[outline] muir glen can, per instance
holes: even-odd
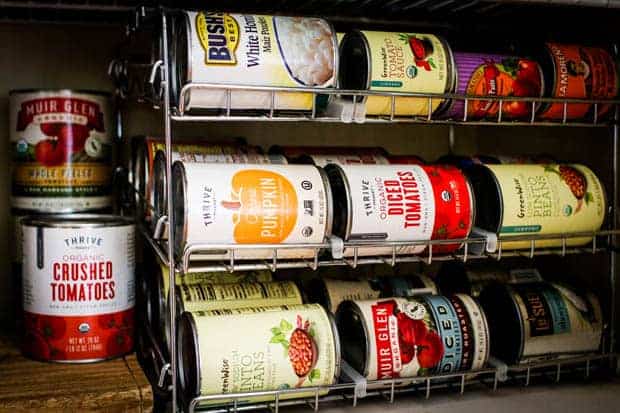
[[[24,335],[23,352],[28,356],[39,360],[65,362],[91,362],[120,356],[133,350],[135,287],[134,225],[131,220],[119,216],[73,214],[26,218],[22,219],[23,237],[23,277]]]
[[[112,203],[111,188],[112,164],[112,138],[114,131],[109,94],[99,92],[64,90],[18,90],[10,92],[10,114],[9,118],[13,163],[13,173],[11,206],[17,209],[49,213],[89,211],[110,207]]]
[[[315,166],[305,165],[264,165],[202,164],[177,161],[173,166],[174,211],[173,210],[175,251],[177,257],[182,257],[188,245],[199,243],[222,244],[276,244],[323,243],[331,233],[331,190],[324,172]],[[241,249],[235,251],[235,259],[267,259],[273,257],[273,249]],[[299,247],[278,250],[278,258],[312,258],[317,253],[316,249]],[[203,251],[196,255],[196,259],[217,260],[230,257],[224,248],[223,250]]]
[[[330,180],[334,201],[333,233],[345,241],[366,241],[379,243],[383,241],[428,241],[432,239],[455,239],[466,238],[472,229],[474,217],[474,200],[469,184],[465,176],[456,167],[433,165],[426,166],[414,165],[332,165],[325,168]],[[368,247],[360,246],[357,251],[357,255],[392,255],[392,247]],[[425,245],[396,247],[396,254],[418,254],[427,249]],[[459,244],[433,246],[433,253],[445,253],[454,251],[459,248]],[[351,256],[355,254],[354,248],[345,248],[344,255]]]
[[[179,356],[178,380],[181,397],[187,401],[200,395],[239,393],[270,390],[325,386],[335,383],[340,370],[340,352],[338,334],[331,316],[318,304],[307,305],[216,311],[197,313],[184,313],[180,319],[178,332]],[[280,400],[288,398],[302,398],[315,396],[315,390],[279,396]],[[238,398],[239,403],[273,400],[273,395]],[[222,404],[230,400],[218,400],[203,403]],[[327,394],[326,390],[320,390],[319,394]]]

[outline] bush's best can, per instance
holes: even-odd
[[[50,213],[89,211],[112,206],[111,186],[112,164],[112,138],[114,131],[109,95],[105,93],[85,91],[61,90],[18,90],[10,92],[10,135],[14,165],[11,204],[13,208]]]
[[[175,253],[179,256],[183,255],[187,245],[198,243],[225,244],[274,244],[323,243],[331,233],[331,190],[324,172],[315,166],[303,165],[240,165],[224,164],[220,165],[177,162],[173,166]],[[316,249],[300,248],[278,250],[278,258],[310,258],[316,254]],[[273,250],[236,250],[234,258],[245,259],[272,258]],[[228,257],[226,251],[200,252],[200,259],[220,259]]]
[[[130,219],[114,216],[76,214],[26,218],[22,219],[23,237],[23,296],[25,336],[23,350],[25,354],[38,360],[73,362],[97,361],[122,355],[132,350],[133,344],[135,289],[134,227]]]
[[[339,375],[340,355],[338,336],[332,319],[322,307],[317,304],[297,306],[221,311],[206,313],[184,313],[179,324],[179,381],[181,396],[188,400],[199,395],[222,394],[332,385]],[[242,397],[238,402],[273,400],[273,396]],[[311,397],[316,392],[311,391],[284,396],[280,398]],[[225,399],[211,402],[221,404],[231,401]],[[328,390],[321,390],[318,394],[326,394]]]

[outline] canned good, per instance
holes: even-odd
[[[188,401],[200,395],[237,393],[314,386],[327,386],[336,382],[340,367],[340,354],[338,334],[332,319],[319,304],[306,305],[253,311],[249,309],[233,311],[227,315],[202,315],[184,312],[179,323],[178,340],[179,345],[178,380],[181,396]],[[238,403],[272,400],[273,396],[240,397]],[[314,396],[315,391],[309,391],[280,396],[280,400],[288,398],[301,398]],[[218,400],[209,404],[223,404],[230,400]],[[318,394],[326,394],[328,390],[321,390]]]
[[[315,278],[310,281],[306,290],[306,294],[309,302],[318,303],[331,313],[335,313],[338,307],[343,301],[352,300],[363,300],[376,299],[380,297],[381,293],[380,284],[375,280],[343,280]]]
[[[290,163],[313,164],[317,166],[323,167],[330,163],[343,164],[388,164],[387,158],[388,154],[384,148],[379,147],[375,147],[317,146],[272,146],[269,151],[270,154],[279,155],[286,157]]]
[[[436,162],[439,163],[444,163],[456,166],[460,169],[465,169],[469,168],[473,165],[488,164],[494,165],[497,164],[544,164],[542,165],[548,164],[559,163],[556,159],[550,155],[546,154],[541,154],[535,155],[529,154],[513,155],[509,155],[489,154],[491,155],[478,154],[471,156],[455,155],[451,154],[440,157]]]
[[[309,18],[186,11],[181,13],[176,22],[175,41],[173,45],[171,94],[177,101],[181,99],[181,88],[191,83],[243,84],[249,86],[306,87],[326,88],[335,86],[338,60],[338,47],[335,31],[327,21],[319,18]],[[236,110],[268,110],[272,107],[277,110],[311,111],[315,104],[315,95],[311,93],[270,92],[245,90],[233,91],[228,95],[225,89],[191,89],[184,96],[185,110],[231,109]]]
[[[509,364],[523,363],[537,360],[558,358],[584,353],[598,351],[601,342],[603,326],[601,307],[598,298],[590,292],[578,292],[568,287],[550,283],[530,283],[526,284],[494,285],[486,288],[480,295],[480,301],[487,315],[491,334],[493,338],[491,352],[494,356]]]
[[[113,125],[109,94],[100,92],[65,90],[15,90],[10,92],[10,137],[13,148],[14,165],[12,187],[11,206],[18,209],[49,213],[76,212],[105,208],[112,206],[111,186]]]
[[[453,239],[466,238],[472,229],[474,214],[473,198],[467,179],[458,169],[449,166],[389,165],[358,166],[328,165],[325,169],[329,177],[334,199],[334,234],[346,241],[427,241],[433,239]],[[359,247],[356,255],[391,255],[393,251],[392,247]],[[396,254],[419,254],[425,250],[425,245],[397,247]],[[451,245],[433,246],[433,252],[449,252],[458,249],[459,244]],[[345,248],[344,256],[351,256],[355,254],[354,248]]]
[[[23,352],[28,356],[39,360],[69,362],[92,362],[120,356],[131,351],[133,346],[135,287],[134,225],[130,219],[111,215],[96,215],[72,214],[24,218],[22,222],[23,236],[23,297],[25,334]]]
[[[543,70],[545,81],[545,96],[557,98],[612,99],[618,95],[619,84],[617,63],[608,51],[603,48],[561,44],[549,42],[545,44],[545,48],[536,58]],[[563,103],[548,103],[541,106],[538,115],[541,119],[550,120],[563,120],[565,107]],[[570,120],[586,118],[593,116],[593,105],[572,103],[566,105],[566,119]],[[597,111],[599,119],[609,112],[611,105],[598,105]]]
[[[454,60],[450,47],[444,39],[436,35],[427,34],[367,31],[354,31],[346,34],[341,43],[339,81],[339,88],[350,90],[366,90],[390,92],[442,93],[450,93],[454,90],[456,79],[454,69]],[[443,111],[449,100],[437,98],[430,103],[428,98],[396,97],[393,108],[391,97],[370,96],[358,99],[365,104],[366,113],[372,115],[390,115],[393,110],[395,116],[422,116]]]
[[[456,67],[457,86],[455,92],[463,95],[494,96],[542,97],[543,93],[543,77],[541,67],[534,61],[520,57],[483,53],[474,53],[454,52]],[[496,100],[469,100],[467,107],[467,117],[473,119],[495,118],[499,115],[500,102]],[[525,101],[507,101],[502,102],[502,117],[508,119],[526,119],[530,117],[532,112],[532,104]],[[445,114],[446,117],[464,120],[465,101],[461,99],[454,99]],[[541,105],[536,104],[535,108]]]
[[[603,223],[606,211],[606,205],[604,189],[600,181],[588,167],[576,164],[549,164],[545,165],[474,165],[465,171],[474,189],[477,209],[476,226],[499,235],[504,238],[522,235],[566,234],[599,230]],[[512,249],[531,248],[531,241],[504,241],[501,248]],[[535,247],[541,248],[562,246],[562,239],[535,240]],[[586,244],[591,241],[591,237],[566,238],[566,246],[577,246]]]
[[[421,165],[425,165],[426,161],[422,158],[418,156],[414,155],[389,155],[388,158],[388,163],[393,164],[402,164]]]
[[[468,296],[458,295],[451,298],[440,296],[425,296],[418,299],[393,298],[365,301],[345,301],[340,305],[336,314],[336,321],[341,340],[343,358],[357,371],[369,380],[413,377],[423,375],[481,369],[487,361],[489,352],[489,336],[484,313],[476,302]]]
[[[433,295],[439,294],[436,283],[428,276],[421,274],[412,274],[407,276],[385,277],[382,280],[382,285],[383,295],[389,297],[411,297],[428,294]]]
[[[331,209],[331,190],[324,172],[317,167],[306,165],[241,165],[225,164],[219,165],[191,163],[176,161],[173,167],[174,209],[173,213],[175,249],[176,256],[182,257],[187,246],[193,244],[274,244],[323,243],[331,233],[332,214]],[[316,253],[316,249],[300,247],[278,250],[278,258],[312,258]],[[235,259],[265,259],[273,257],[273,251],[266,249],[244,249],[235,251]],[[229,257],[225,249],[201,252],[195,259],[217,260]]]

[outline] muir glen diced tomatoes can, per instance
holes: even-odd
[[[332,214],[331,209],[331,190],[327,178],[322,169],[309,165],[264,165],[202,164],[177,161],[173,166],[174,209],[173,213],[174,231],[174,248],[177,256],[182,257],[187,246],[194,244],[278,244],[323,243],[331,233]],[[235,259],[267,259],[273,257],[273,249],[241,249],[235,251]],[[317,252],[315,248],[300,248],[278,249],[277,258],[312,258]],[[196,259],[216,260],[230,258],[225,249],[196,253]]]
[[[474,199],[467,179],[456,167],[435,165],[426,166],[414,165],[332,165],[325,168],[330,180],[334,202],[333,234],[347,241],[427,241],[433,239],[455,239],[466,238],[472,229],[474,218]],[[389,255],[393,253],[392,247],[362,247],[358,248],[357,255]],[[418,254],[427,249],[425,245],[396,247],[396,254]],[[443,253],[455,251],[459,248],[459,244],[433,246],[433,253]],[[345,248],[344,256],[351,256],[355,254],[354,248]]]
[[[53,213],[88,211],[110,207],[112,203],[111,188],[112,164],[112,135],[114,130],[109,94],[99,92],[64,90],[17,90],[10,92],[10,137],[14,162],[11,204],[13,208],[38,212]]]
[[[131,220],[119,216],[73,214],[26,218],[22,219],[23,237],[23,280],[24,334],[23,351],[27,356],[40,360],[64,362],[91,362],[120,356],[133,350],[135,287],[134,225]]]

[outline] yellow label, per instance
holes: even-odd
[[[328,385],[333,383],[337,368],[337,358],[335,340],[330,320],[324,309],[316,305],[296,306],[288,310],[259,312],[216,316],[194,314],[200,353],[200,395],[234,393]],[[255,397],[238,401],[256,401],[272,400],[274,397]],[[295,394],[284,398],[313,396],[314,392]]]
[[[450,69],[449,65],[450,58],[446,47],[437,36],[428,34],[380,32],[366,31],[362,33],[366,38],[370,52],[371,61],[370,86],[371,90],[394,92],[445,93],[451,88],[452,82],[449,77]],[[395,102],[395,115],[427,115],[429,111],[429,102],[427,98],[397,98]],[[366,104],[367,114],[391,114],[391,97],[368,97]],[[431,112],[435,111],[444,100],[434,98],[430,107]]]
[[[603,223],[606,206],[603,189],[599,180],[589,168],[581,165],[552,165],[521,165],[517,167],[510,165],[492,165],[488,166],[495,175],[501,189],[503,201],[503,217],[500,230],[500,237],[506,237],[533,234],[568,234],[576,232],[598,231]],[[501,243],[503,248],[512,249],[530,248],[530,241]],[[536,241],[535,248],[561,246],[561,240]],[[587,244],[592,238],[567,238],[567,245],[573,246]]]
[[[109,165],[93,163],[74,163],[53,167],[46,166],[36,163],[18,163],[15,168],[13,178],[14,185],[27,186],[64,187],[87,186],[105,186],[109,185],[111,176],[111,169]]]
[[[207,15],[204,13],[198,13],[196,17],[196,30],[201,44],[205,52],[205,64],[236,64],[236,58],[235,53],[239,43],[239,26],[234,18],[230,15],[226,13],[210,13]]]

